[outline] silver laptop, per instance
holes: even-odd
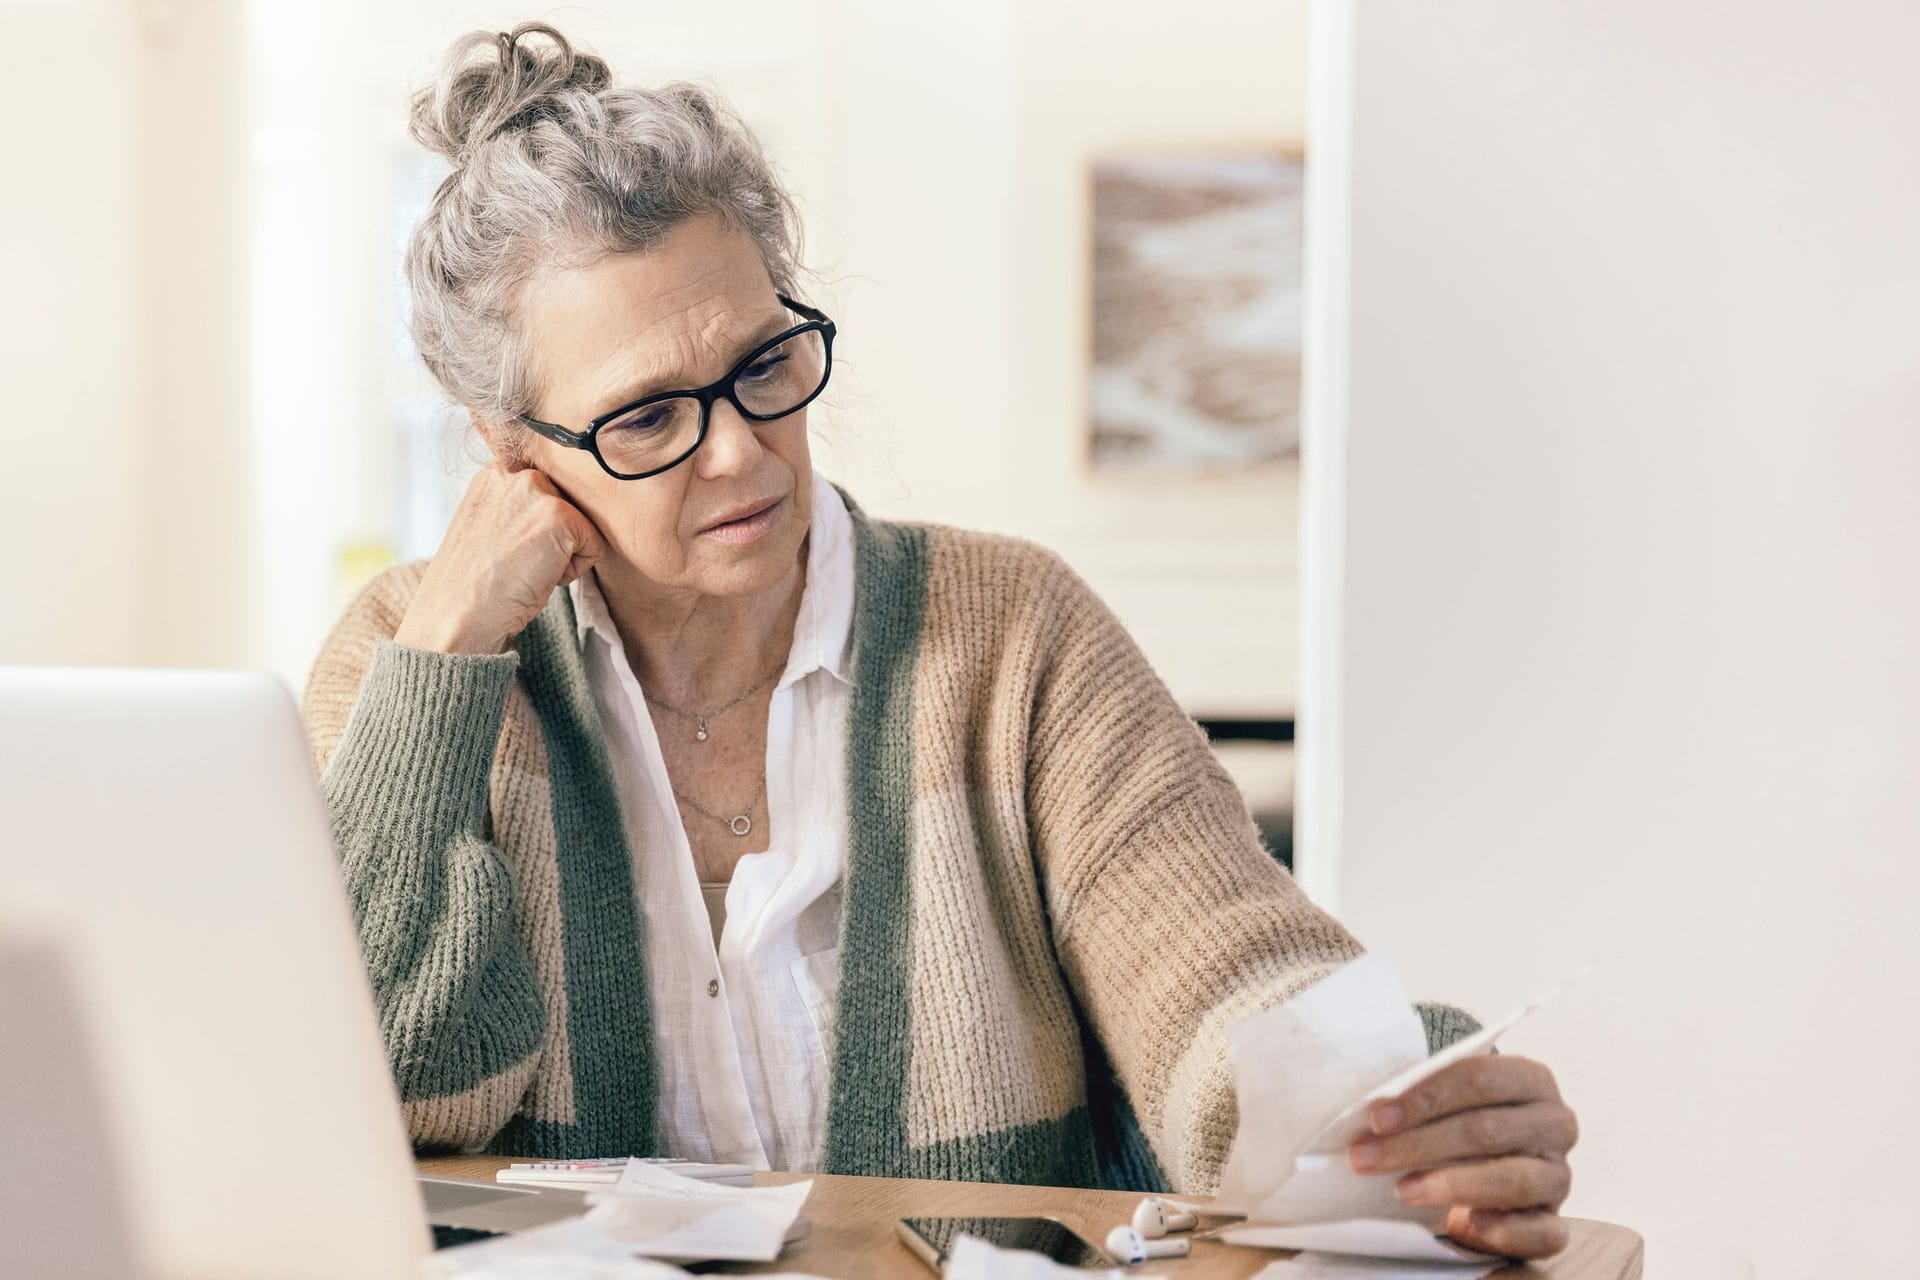
[[[477,1230],[512,1230],[582,1212],[581,1192],[416,1177],[303,729],[286,688],[268,676],[237,673],[0,669],[0,901],[47,924],[75,968],[136,1247],[152,1277],[271,1275],[288,1279],[408,1276],[433,1245],[427,1222]],[[8,1162],[31,1164],[31,1152],[9,1151]]]

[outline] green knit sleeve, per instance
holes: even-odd
[[[1422,1022],[1427,1041],[1429,1055],[1434,1054],[1481,1029],[1481,1023],[1469,1013],[1452,1005],[1421,1002],[1415,1006]]]
[[[491,840],[487,781],[518,656],[449,655],[380,642],[322,782],[384,1037],[402,1100],[412,1113],[429,1100],[455,1101],[426,1109],[456,1119],[426,1140],[468,1146],[483,1142],[509,1121],[535,1070],[545,1013],[530,958],[511,920],[511,872]]]

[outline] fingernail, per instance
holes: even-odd
[[[1418,1204],[1423,1202],[1422,1194],[1425,1189],[1426,1181],[1424,1175],[1412,1175],[1401,1180],[1396,1189],[1397,1195],[1406,1204]]]
[[[1368,1139],[1363,1138],[1356,1141],[1350,1149],[1350,1162],[1353,1170],[1363,1172],[1376,1166],[1380,1159],[1380,1145]]]
[[[1386,1134],[1398,1127],[1404,1117],[1402,1107],[1395,1103],[1384,1103],[1373,1110],[1371,1120],[1373,1131],[1377,1134]]]

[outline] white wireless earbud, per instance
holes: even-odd
[[[1105,1241],[1107,1250],[1121,1262],[1130,1265],[1151,1259],[1189,1256],[1192,1243],[1185,1238],[1149,1240],[1133,1227],[1122,1225],[1112,1229]]]
[[[1145,1239],[1159,1239],[1171,1233],[1192,1230],[1197,1226],[1197,1215],[1176,1209],[1162,1199],[1149,1197],[1140,1203],[1133,1216],[1132,1225]]]

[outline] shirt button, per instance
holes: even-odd
[[[711,979],[707,985],[706,990],[709,997],[717,997],[719,993],[719,983],[717,979]]]

